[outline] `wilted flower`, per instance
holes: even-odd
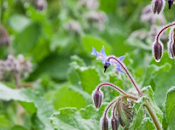
[[[105,52],[104,47],[104,45],[100,52],[97,52],[93,46],[92,49],[92,54],[97,57],[97,59],[103,60],[102,61],[102,62],[104,65],[104,72],[105,72],[107,68],[111,65],[114,65],[116,68],[116,70],[122,73],[124,73],[123,69],[122,71],[120,64],[119,66],[119,63],[115,62],[117,61],[111,60],[109,61],[111,62],[107,61],[108,57]],[[122,62],[123,62],[124,58],[124,56],[122,56],[117,59]]]
[[[100,108],[101,104],[102,104],[103,94],[100,90],[95,90],[93,94],[93,101],[95,105],[96,108]]]
[[[152,0],[152,8],[153,12],[158,14],[163,10],[165,3],[165,1],[163,0]]]
[[[6,30],[2,24],[0,24],[0,45],[7,45],[8,46],[10,42],[8,34]]]
[[[162,56],[163,50],[163,43],[162,45],[161,41],[155,41],[152,48],[153,54],[154,57],[157,62],[159,62]]]

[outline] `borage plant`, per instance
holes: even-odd
[[[108,111],[112,106],[111,119],[110,119],[112,130],[117,130],[120,124],[124,129],[135,130],[136,128],[136,124],[141,124],[143,119],[148,119],[148,117],[151,117],[153,122],[154,126],[152,124],[152,129],[155,129],[156,126],[157,130],[162,130],[161,119],[162,121],[162,113],[155,103],[154,100],[153,93],[151,89],[151,87],[144,88],[141,90],[138,86],[134,79],[123,62],[124,56],[122,56],[118,58],[114,56],[107,56],[105,52],[103,47],[101,51],[97,52],[93,47],[92,50],[92,54],[96,56],[98,60],[99,59],[103,61],[102,62],[104,65],[104,73],[108,67],[112,65],[115,66],[117,71],[127,75],[129,78],[131,82],[137,91],[138,95],[131,92],[126,92],[119,87],[111,83],[106,82],[99,84],[93,92],[92,94],[93,102],[96,108],[99,109],[102,103],[103,98],[103,94],[101,90],[100,91],[101,87],[105,86],[109,86],[113,88],[121,94],[121,95],[117,97],[112,101],[109,104],[106,108],[104,112],[103,116],[101,119],[101,129],[104,130],[108,130],[109,128],[109,124]],[[145,109],[146,108],[149,114],[146,114]],[[138,116],[137,118],[138,114],[140,114],[139,117]],[[139,118],[141,119],[136,119]]]

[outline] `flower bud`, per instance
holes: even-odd
[[[159,14],[163,9],[165,4],[164,0],[152,0],[152,9],[154,13],[155,15],[155,13]]]
[[[163,49],[163,45],[160,41],[156,41],[153,45],[152,52],[153,50],[153,55],[156,61],[159,62],[162,56]]]
[[[172,3],[173,5],[173,0],[168,0],[168,5],[170,10],[171,8]]]
[[[95,92],[93,92],[93,101],[95,105],[96,108],[100,108],[101,104],[102,104],[103,94],[100,90],[95,90]]]
[[[169,42],[168,45],[169,56],[171,59],[175,58],[175,43],[173,42]]]
[[[118,130],[119,124],[118,125],[118,121],[114,116],[111,120],[111,122],[112,130]]]
[[[119,98],[117,104],[116,108],[116,112],[118,119],[119,122],[121,126],[125,127],[123,128],[128,128],[130,123],[132,122],[133,116],[133,104],[126,99],[128,98],[123,97],[121,98]]]
[[[102,130],[108,130],[108,118],[107,117],[103,117],[101,120],[101,126]]]

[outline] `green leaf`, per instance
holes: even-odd
[[[31,78],[35,78],[43,74],[46,74],[50,76],[55,79],[61,80],[65,80],[67,77],[67,73],[69,66],[69,56],[65,55],[51,54],[53,55],[50,55],[43,60],[38,64],[38,68],[31,74]]]
[[[15,37],[14,41],[14,45],[13,45],[15,49],[18,53],[27,53],[31,51],[32,51],[32,50],[37,43],[39,37],[41,32],[40,27],[40,25],[36,23],[32,23],[29,25],[24,29]]]
[[[61,86],[58,90],[51,92],[46,95],[46,99],[50,101],[51,101],[51,102],[57,111],[58,108],[67,107],[77,107],[75,108],[79,109],[84,107],[91,102],[91,95],[90,95],[86,93],[81,90],[77,89],[74,89],[77,87],[68,87],[69,84],[64,84],[66,85]],[[78,100],[78,104],[77,102]]]
[[[15,125],[17,126],[13,126],[10,130],[27,130],[27,129],[21,126]]]
[[[67,129],[76,130],[99,130],[100,128],[100,118],[102,115],[104,108],[104,106],[97,111],[94,107],[90,106],[86,107],[79,110],[78,110],[75,108],[71,108],[67,107],[67,108],[60,109],[52,115],[50,119],[54,127],[54,129],[59,130],[69,130]]]
[[[152,119],[150,116],[146,117],[144,117],[144,110],[145,112],[144,106],[144,102],[149,99],[150,104],[153,110],[156,114],[156,115],[158,118],[160,122],[162,122],[163,116],[163,114],[159,107],[157,106],[154,100],[154,93],[152,89],[151,90],[151,86],[147,86],[149,87],[145,87],[143,88],[145,96],[146,97],[141,97],[139,100],[134,103],[134,116],[133,121],[130,126],[130,129],[128,130],[147,130],[152,129],[150,130],[155,130],[155,128],[153,124]]]
[[[149,119],[151,118],[145,118],[137,129],[133,129],[136,130],[156,130],[154,124],[153,126],[153,122]]]
[[[145,89],[144,94],[148,96],[151,106],[156,114],[156,115],[161,123],[163,119],[163,113],[159,107],[157,105],[154,99],[154,93],[151,87],[152,86],[146,86],[148,87],[144,87],[143,89],[144,91]]]
[[[0,129],[3,128],[5,129],[11,127],[11,123],[5,116],[1,115],[0,116]]]
[[[135,102],[133,107],[134,113],[134,117],[132,123],[130,125],[129,130],[135,130],[140,126],[142,121],[143,121],[144,111],[143,106],[145,99],[146,98],[140,98],[139,100]]]
[[[31,20],[26,17],[22,15],[17,14],[13,14],[9,19],[9,24],[11,28],[18,32],[22,31],[25,27],[29,25],[31,21],[29,21]]]
[[[88,52],[92,52],[92,47],[93,47],[98,51],[100,51],[101,50],[103,45],[104,45],[105,49],[105,51],[107,55],[110,54],[111,50],[111,49],[108,43],[103,40],[104,39],[93,37],[95,36],[84,36],[82,39],[82,44],[84,47]]]
[[[116,10],[117,0],[107,0],[109,1],[104,0],[100,0],[100,9],[108,13],[114,13]]]
[[[52,128],[48,119],[48,118],[51,114],[53,111],[52,107],[46,102],[42,99],[44,98],[39,97],[34,94],[30,90],[24,89],[17,89],[19,90],[9,88],[6,86],[0,83],[0,99],[6,101],[13,100],[21,102],[25,102],[26,103],[22,103],[23,107],[27,110],[32,113],[37,112],[37,115],[40,120],[44,125],[44,130],[51,130]]]
[[[168,125],[167,130],[174,130],[175,128],[174,121],[175,123],[175,86],[173,87],[172,88],[168,90],[166,98],[165,106],[166,110],[166,117],[167,123]]]

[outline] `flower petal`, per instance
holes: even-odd
[[[97,57],[98,57],[98,54],[95,48],[93,46],[92,49],[92,54]]]
[[[122,63],[123,61],[125,57],[126,56],[122,56],[118,58]]]
[[[116,70],[122,73],[126,73],[120,68],[122,67],[117,67]]]
[[[100,52],[104,57],[107,57],[104,49],[104,46],[103,46]]]

